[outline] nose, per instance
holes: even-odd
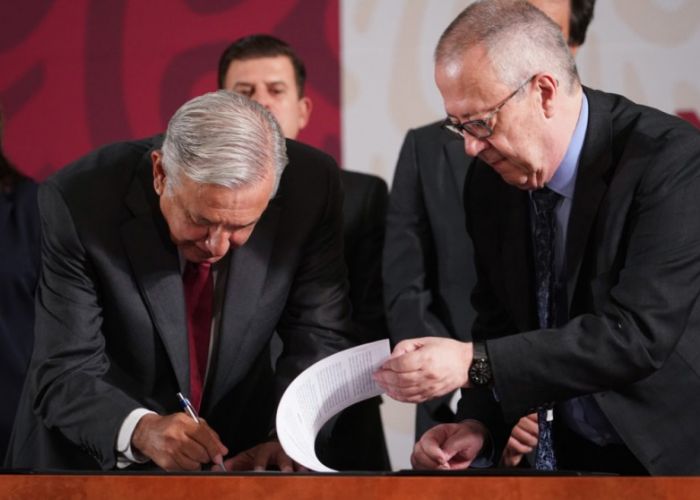
[[[252,99],[264,107],[269,110],[271,103],[271,98],[269,94],[266,89],[257,89]]]
[[[465,151],[469,156],[476,157],[482,151],[488,147],[488,142],[484,139],[479,139],[470,135],[466,133],[464,135],[464,143]]]
[[[205,245],[207,249],[212,255],[214,257],[223,257],[228,252],[230,245],[229,235],[221,227],[217,227],[210,230],[207,238],[205,241]]]

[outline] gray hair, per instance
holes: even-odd
[[[559,26],[542,12],[528,2],[521,0],[482,0],[472,4],[462,11],[442,34],[435,51],[435,60],[437,64],[460,60],[466,50],[478,45],[483,45],[498,78],[509,87],[515,88],[533,75],[543,72],[549,72],[571,92],[579,86],[580,82],[575,63]]]
[[[181,174],[198,183],[218,185],[231,188],[253,185],[263,180],[273,171],[275,179],[272,197],[276,193],[282,173],[287,163],[285,139],[278,124],[270,112],[254,101],[230,91],[220,90],[192,99],[179,108],[170,120],[162,147],[162,164],[168,180],[166,190],[178,184]]]

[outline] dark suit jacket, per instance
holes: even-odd
[[[350,298],[353,309],[352,318],[358,330],[358,339],[363,343],[388,338],[382,291],[381,262],[385,231],[385,221],[388,199],[388,190],[386,184],[381,178],[367,174],[341,170],[341,179],[344,196],[343,203],[344,243],[345,260],[348,268],[348,276],[350,287]]]
[[[470,340],[474,312],[470,304],[470,295],[475,282],[472,244],[464,229],[465,225],[462,191],[466,174],[473,159],[466,155],[463,142],[459,137],[441,129],[438,122],[408,132],[398,159],[391,191],[384,254],[383,273],[386,307],[392,341],[428,336],[438,336],[464,340]],[[422,404],[434,420],[446,420],[439,413],[445,413],[446,398],[439,398]],[[417,434],[430,425],[418,422]],[[418,408],[419,420],[423,408]]]
[[[34,294],[39,272],[40,248],[40,228],[37,201],[37,184],[29,180],[23,180],[16,184],[10,192],[0,191],[0,391],[3,401],[0,407],[0,459],[4,457],[31,354],[33,342],[34,310]]]
[[[685,122],[655,110],[634,104],[619,96],[585,89],[589,102],[589,122],[580,159],[566,245],[568,322],[556,330],[535,330],[537,324],[532,275],[533,264],[527,192],[508,186],[487,164],[476,162],[465,185],[466,212],[477,259],[478,284],[473,298],[478,314],[473,333],[475,339],[486,339],[501,408],[506,421],[512,422],[544,403],[591,393],[632,454],[653,474],[700,474],[700,335],[700,133]],[[464,390],[463,415],[490,420],[492,431],[505,435],[509,426],[498,426],[498,411],[483,402],[491,397],[491,391]]]
[[[381,178],[367,174],[342,170],[341,177],[343,192],[344,249],[350,287],[350,298],[352,306],[352,318],[356,337],[360,343],[371,342],[388,337],[382,294],[381,262],[388,192],[386,184]],[[391,470],[387,453],[379,409],[381,398],[377,397],[356,404],[342,412],[323,428],[317,441],[317,451],[322,463],[338,470]]]
[[[115,466],[115,439],[125,417],[136,407],[146,407],[163,414],[178,412],[177,391],[189,392],[189,368],[183,292],[177,250],[170,240],[153,188],[149,151],[160,142],[150,139],[139,142],[116,144],[98,150],[53,176],[41,189],[39,198],[43,227],[43,263],[37,298],[36,343],[8,457],[12,467],[93,468],[111,469]],[[288,141],[289,162],[277,192],[247,243],[231,255],[219,334],[200,411],[233,454],[264,439],[272,419],[272,404],[295,375],[315,360],[350,345],[346,272],[342,262],[342,226],[338,169],[330,157],[304,145]],[[272,388],[258,382],[269,380],[268,341],[276,329],[285,343]]]

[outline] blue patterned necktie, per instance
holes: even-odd
[[[555,206],[561,196],[546,187],[530,193],[535,207],[534,236],[535,275],[537,309],[540,328],[549,328],[554,326],[555,311],[553,270],[554,266],[554,246],[556,229]],[[538,444],[535,456],[535,469],[540,470],[551,471],[556,470],[556,458],[554,454],[552,436],[552,422],[547,419],[547,409],[539,409],[538,414],[538,425],[539,429]]]

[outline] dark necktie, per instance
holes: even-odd
[[[207,366],[210,339],[213,303],[213,279],[211,271],[211,264],[207,263],[195,264],[188,261],[183,277],[183,282],[185,295],[190,369],[190,400],[195,409],[199,410],[202,398],[203,387]]]
[[[534,236],[535,272],[536,296],[539,324],[540,328],[549,328],[554,326],[554,320],[556,316],[554,296],[554,251],[556,227],[555,206],[561,196],[545,187],[531,193],[535,209]],[[556,459],[554,455],[552,437],[552,422],[547,419],[547,409],[539,409],[538,414],[538,425],[539,429],[538,444],[535,456],[535,469],[540,470],[556,470]]]

